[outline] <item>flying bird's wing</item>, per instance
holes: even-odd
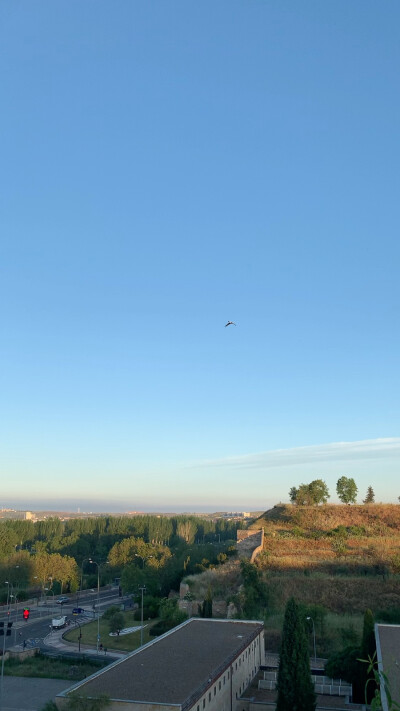
[[[226,327],[230,325],[235,325],[236,327],[236,323],[231,321],[229,321],[225,324],[225,328]]]

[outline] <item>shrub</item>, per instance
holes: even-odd
[[[119,606],[113,605],[106,610],[102,616],[104,620],[108,620],[116,613],[120,612],[120,610]]]
[[[344,650],[333,655],[329,658],[325,666],[325,674],[331,678],[340,678],[352,683],[358,674],[358,665],[357,660],[360,654],[360,648],[357,646],[347,646]]]
[[[375,615],[377,621],[381,622],[385,622],[391,624],[400,624],[400,608],[393,608],[389,610],[388,609],[384,610],[378,610]]]

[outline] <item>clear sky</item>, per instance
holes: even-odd
[[[362,498],[371,483],[379,500],[395,502],[400,494],[399,239],[400,3],[370,0],[203,0],[197,3],[184,0],[3,0],[0,6],[0,424],[1,505],[68,505],[94,509],[150,510],[261,509],[288,497],[289,487],[318,477],[326,480],[333,496],[338,476],[355,476]],[[229,318],[238,325],[223,327]]]

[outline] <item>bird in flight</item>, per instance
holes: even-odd
[[[230,325],[235,325],[236,327],[236,323],[232,321],[228,321],[225,325],[225,327],[228,327]]]

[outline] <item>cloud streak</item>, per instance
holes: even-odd
[[[289,449],[272,450],[256,454],[250,454],[203,461],[192,465],[196,467],[204,467],[240,469],[265,469],[279,467],[295,466],[323,462],[340,462],[364,460],[378,460],[399,458],[400,463],[400,437],[394,437],[350,442],[338,442],[326,444],[297,447]]]

